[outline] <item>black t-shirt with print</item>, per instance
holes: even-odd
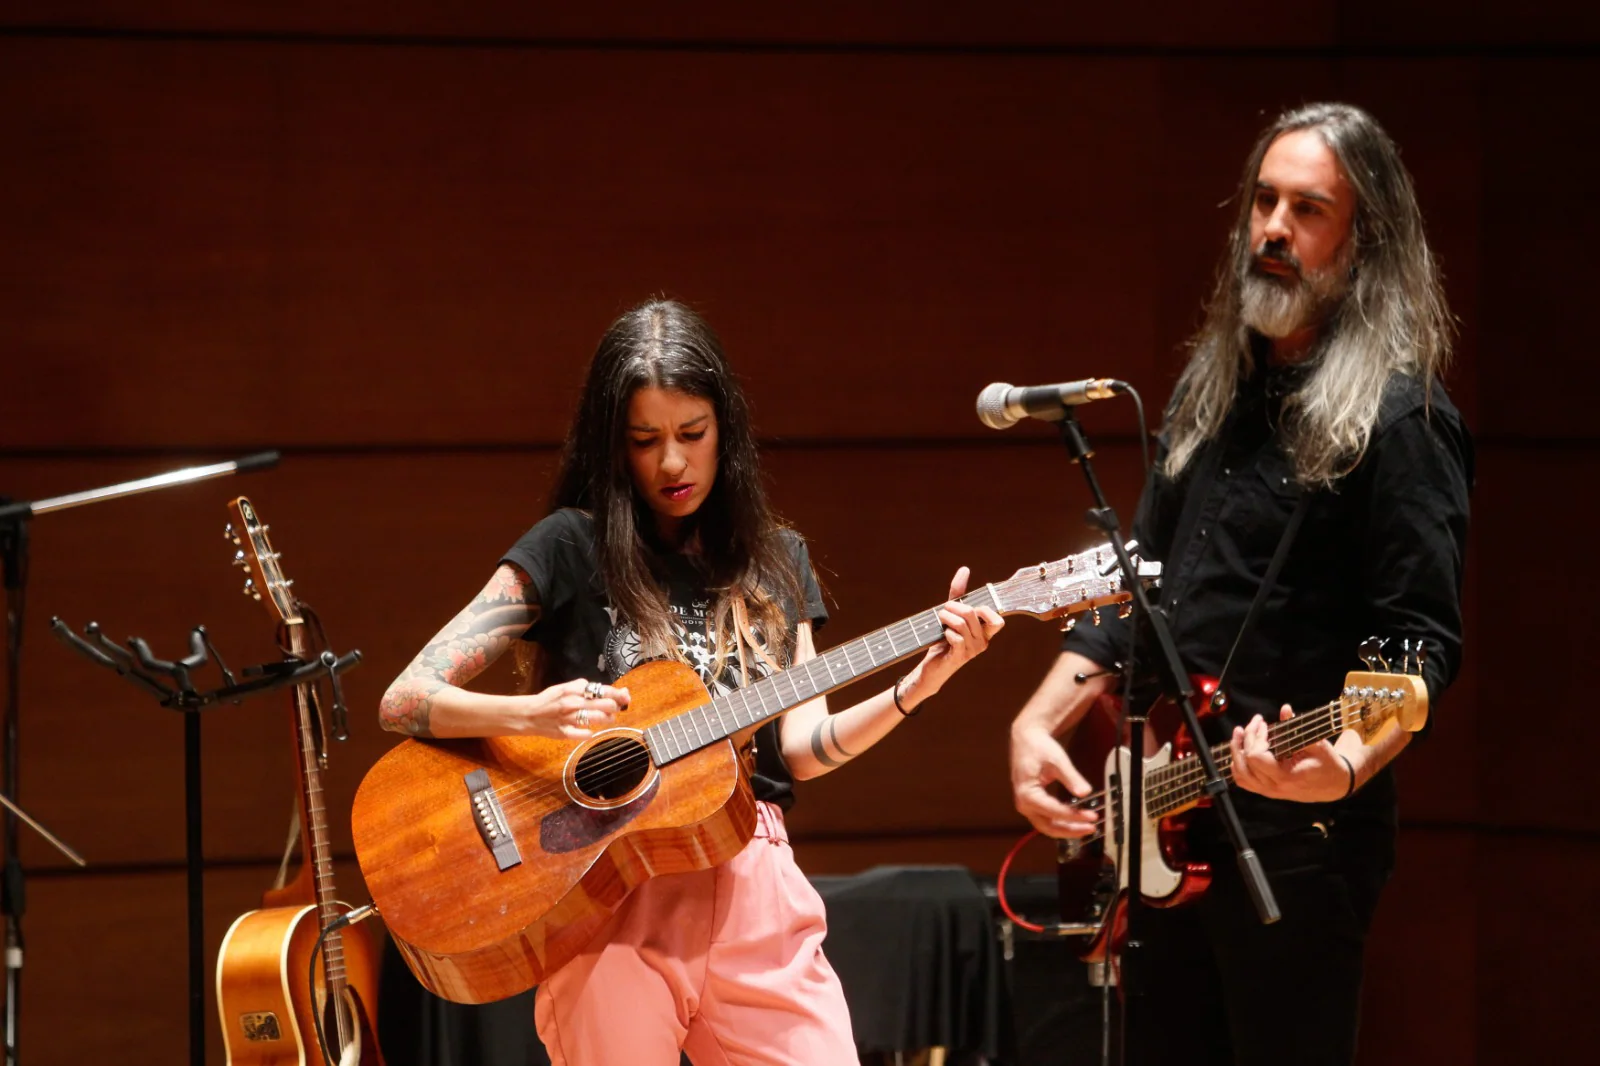
[[[529,576],[541,612],[523,638],[539,643],[546,659],[545,684],[557,684],[580,677],[610,683],[643,661],[672,657],[689,662],[714,697],[741,685],[738,660],[731,654],[714,677],[715,636],[710,630],[711,601],[691,561],[683,556],[667,557],[667,590],[677,648],[674,656],[666,648],[642,649],[637,631],[611,609],[598,566],[593,519],[574,509],[561,509],[544,518],[508,550],[501,561],[513,564]],[[776,720],[758,729],[752,786],[755,797],[789,810],[793,802],[793,778],[780,753]],[[792,604],[784,605],[791,627],[808,618],[817,629],[828,619],[804,539],[790,530],[781,534],[793,557],[804,601],[798,612]],[[758,679],[771,671],[764,662],[747,654],[747,666]]]

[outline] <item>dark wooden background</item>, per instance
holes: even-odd
[[[220,532],[227,498],[247,492],[267,517],[297,588],[365,662],[348,680],[356,728],[330,773],[336,812],[392,738],[375,727],[376,698],[407,658],[484,581],[504,547],[538,516],[584,362],[613,315],[654,292],[689,300],[719,329],[753,399],[777,505],[809,538],[836,606],[828,644],[937,603],[956,564],[987,580],[1088,544],[1082,485],[1042,426],[986,431],[971,414],[980,387],[1114,374],[1136,383],[1159,410],[1210,281],[1244,152],[1268,115],[1307,99],[1342,98],[1371,108],[1404,146],[1461,321],[1460,358],[1449,384],[1480,444],[1468,594],[1469,658],[1429,741],[1404,757],[1402,860],[1371,949],[1363,1062],[1533,1062],[1600,1038],[1592,989],[1600,828],[1584,764],[1600,737],[1577,680],[1597,614],[1583,486],[1598,475],[1589,329],[1600,207],[1591,188],[1599,17],[1540,0],[1516,5],[1315,0],[1305,4],[957,5],[535,5],[10,0],[0,27],[0,491],[46,497],[271,445],[286,456],[273,473],[103,504],[36,520],[23,687],[20,800],[92,860],[78,873],[29,835],[25,1062],[180,1062],[185,1050],[182,729],[177,717],[50,639],[49,616],[149,637],[166,654],[200,621],[235,665],[271,654],[268,617],[241,597]],[[1019,618],[998,647],[858,767],[806,786],[792,822],[808,870],[847,873],[881,862],[959,862],[990,873],[1023,826],[1008,802],[1004,727],[1051,659],[1054,629]],[[292,803],[284,701],[266,698],[205,716],[207,919],[212,945],[271,879]],[[1106,404],[1086,414],[1115,503],[1130,509],[1140,481],[1131,409]],[[363,897],[342,818],[335,831],[346,897]]]

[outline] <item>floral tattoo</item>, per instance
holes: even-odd
[[[538,617],[538,605],[531,601],[528,578],[519,569],[506,565],[499,567],[485,588],[423,648],[385,693],[380,706],[380,721],[386,729],[419,737],[431,737],[430,720],[434,697],[444,689],[465,685],[493,663]]]

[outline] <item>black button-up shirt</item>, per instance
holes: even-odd
[[[1337,698],[1346,672],[1365,669],[1355,654],[1369,635],[1390,638],[1385,652],[1398,670],[1401,640],[1422,638],[1428,651],[1424,671],[1432,711],[1459,668],[1462,637],[1461,588],[1473,461],[1472,440],[1458,413],[1438,385],[1426,399],[1420,381],[1398,375],[1390,381],[1369,446],[1360,463],[1330,489],[1302,490],[1275,429],[1284,396],[1297,387],[1303,372],[1291,368],[1262,370],[1242,385],[1226,425],[1174,481],[1157,472],[1145,489],[1132,528],[1143,556],[1165,562],[1161,595],[1180,656],[1191,673],[1214,676],[1221,671],[1301,492],[1315,493],[1280,575],[1229,667],[1225,685],[1231,702],[1209,729],[1214,744],[1258,714],[1275,723],[1282,703],[1304,711]],[[1237,808],[1251,833],[1273,833],[1327,817],[1365,815],[1392,822],[1396,805],[1392,776],[1387,769],[1335,808],[1273,800],[1235,789]],[[1065,647],[1106,666],[1126,657],[1127,623],[1109,621],[1100,627],[1081,625],[1066,638]],[[1187,544],[1173,544],[1188,494],[1204,491]],[[1196,472],[1214,464],[1215,476],[1208,486],[1196,486]],[[1148,669],[1156,660],[1148,647],[1140,647],[1135,661]]]

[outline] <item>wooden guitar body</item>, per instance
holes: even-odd
[[[753,837],[757,812],[740,750],[757,728],[795,707],[944,641],[944,625],[934,607],[712,699],[690,667],[670,661],[642,664],[616,682],[630,690],[630,706],[611,726],[579,742],[526,738],[401,742],[369,771],[357,792],[351,819],[355,849],[370,893],[414,975],[433,993],[461,1003],[483,1003],[524,991],[582,952],[635,887],[650,876],[707,869],[732,859]],[[1114,550],[1105,546],[1029,567],[966,594],[964,602],[1003,613],[1049,618],[1121,604],[1129,598]],[[1133,560],[1136,580],[1147,583],[1159,575],[1159,565]]]
[[[656,767],[645,754],[640,731],[710,699],[694,671],[681,663],[657,662],[640,665],[615,683],[630,690],[631,702],[610,727],[579,743],[534,737],[435,741],[406,740],[384,756],[364,778],[351,816],[355,848],[369,890],[402,954],[424,987],[456,1002],[481,1004],[525,991],[576,955],[598,934],[635,886],[652,876],[710,868],[732,859],[755,834],[755,801],[732,737]],[[483,770],[519,861],[502,869],[487,833],[479,830],[485,815],[469,790],[468,775]]]
[[[315,1011],[307,983],[311,955],[319,930],[315,905],[262,908],[240,916],[229,929],[220,948],[217,972],[217,993],[227,1066],[339,1066],[325,1060],[310,1022]],[[368,928],[352,926],[341,931],[347,980],[346,996],[360,1032],[360,1066],[381,1066],[382,1059],[372,1025],[371,1007],[376,1004],[380,948]]]
[[[223,942],[217,964],[218,1008],[230,1066],[289,1063],[299,1066],[340,1066],[340,1062],[383,1066],[373,1021],[377,1005],[378,952],[369,932],[352,925],[333,927],[350,909],[337,901],[323,778],[330,730],[313,681],[294,685],[291,733],[294,748],[302,855],[298,876],[289,884],[264,892],[262,908],[237,918]],[[248,572],[245,593],[263,601],[280,621],[279,642],[289,664],[303,664],[319,658],[308,630],[322,631],[314,615],[293,593],[266,536],[267,528],[247,498],[241,497],[229,504],[234,520],[226,532],[238,549],[234,562]],[[320,992],[310,989],[312,953],[323,928],[329,930],[320,950]],[[343,714],[335,677],[333,702],[336,733]],[[327,1055],[315,1030],[320,1015]]]

